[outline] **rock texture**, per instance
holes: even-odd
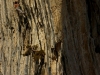
[[[100,30],[100,14],[99,16],[100,10],[100,1],[98,0],[46,0],[18,0],[18,2],[19,7],[15,9],[15,4],[13,3],[17,0],[0,0],[0,75],[52,75],[100,75],[100,63],[99,65],[100,59]]]
[[[67,0],[62,2],[64,3],[62,9],[63,13],[62,15],[63,17],[63,30],[64,37],[63,44],[62,61],[64,74],[62,75],[100,75],[100,67],[99,63],[100,57],[99,51],[100,51],[99,47],[100,45],[99,36],[100,36],[98,32],[99,31],[100,19],[100,14],[99,16],[100,10],[100,1],[98,0],[87,0],[89,1],[83,0]],[[63,10],[65,9],[66,9],[67,10]]]
[[[0,55],[1,71],[3,75],[52,75],[50,74],[55,75],[55,74],[59,75],[60,74],[59,69],[59,64],[61,67],[61,63],[60,59],[61,55],[60,49],[61,50],[61,29],[61,24],[59,25],[56,24],[56,20],[53,21],[53,19],[57,18],[57,22],[59,22],[60,18],[54,16],[54,13],[52,17],[52,12],[51,8],[55,8],[52,6],[56,6],[56,4],[53,5],[53,2],[48,0],[20,0],[16,2],[14,1],[16,0],[1,0],[0,5],[1,14],[0,19],[1,17],[0,34]],[[62,12],[60,7],[60,11],[57,12]],[[60,14],[59,14],[60,16],[62,15]],[[59,28],[60,30],[57,29]],[[60,32],[60,35],[57,34],[59,34]],[[59,13],[55,13],[57,14]]]

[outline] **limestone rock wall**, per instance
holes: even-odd
[[[98,0],[18,0],[20,4],[19,9],[15,10],[13,3],[16,0],[0,0],[0,74],[7,75],[100,75],[100,63],[99,65],[100,59],[100,14],[99,16],[100,10],[100,1]]]
[[[100,10],[100,1],[98,0],[66,0],[67,1],[63,1],[63,7],[61,7],[65,9],[62,9],[63,22],[63,30],[64,38],[63,43],[62,60],[64,74],[62,75],[100,75],[100,66],[99,62],[100,60],[100,56],[99,52],[100,50],[99,46],[100,46],[99,36],[100,14],[99,16]]]
[[[61,67],[59,68],[59,64],[61,66],[60,59],[61,56],[59,50],[61,50],[61,28],[60,31],[56,34],[59,34],[60,32],[60,35],[55,36],[56,33],[55,32],[56,30],[61,24],[58,26],[56,23],[56,21],[53,22],[53,18],[52,13],[51,6],[54,6],[51,1],[47,0],[18,0],[19,4],[19,8],[14,8],[15,4],[12,4],[16,1],[14,0],[1,0],[0,3],[0,25],[0,57],[1,71],[3,75],[51,75],[51,74],[53,75],[58,74],[56,75],[61,75],[59,71],[59,69],[61,69]],[[55,18],[58,16],[54,17]],[[57,22],[59,21],[58,19]],[[56,14],[58,14],[57,12]],[[60,13],[59,15],[61,15]]]

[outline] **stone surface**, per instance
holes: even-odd
[[[100,10],[100,1],[98,0],[19,0],[20,6],[17,11],[14,7],[13,2],[16,0],[0,0],[0,73],[4,75],[100,75],[100,63],[99,65],[100,59],[100,29],[100,14],[99,16]],[[24,12],[25,13],[20,13],[20,11]]]
[[[62,16],[63,16],[63,31],[65,35],[64,34],[63,47],[64,48],[62,54],[63,55],[62,58],[63,61],[62,61],[64,73],[63,75],[100,75],[100,71],[99,61],[100,57],[99,50],[100,50],[99,48],[100,44],[99,37],[100,36],[97,31],[98,31],[99,27],[97,27],[100,21],[100,15],[98,14],[100,9],[100,5],[99,7],[100,1],[96,0],[87,0],[89,1],[83,0],[65,0],[67,1],[63,1],[63,8],[65,8],[61,10],[63,10]],[[97,50],[99,51],[95,52],[95,49],[98,44]],[[67,10],[64,10],[65,9]]]
[[[49,0],[20,0],[19,3],[20,6],[16,8],[15,7],[15,3],[14,5],[15,0],[1,0],[0,5],[1,5],[0,10],[1,10],[1,14],[0,19],[1,17],[0,33],[0,52],[1,70],[3,74],[4,75],[38,75],[51,75],[59,74],[59,64],[61,64],[60,58],[61,56],[61,52],[57,52],[57,47],[56,43],[60,41],[61,33],[61,25],[62,24],[58,25],[59,23],[60,17],[57,17],[57,15],[61,16],[60,12],[61,12],[61,9],[56,4],[53,5],[53,2]],[[55,13],[52,12],[52,10],[50,9],[54,6],[57,6],[57,10],[56,11]],[[34,46],[38,46],[37,47],[35,50]],[[39,52],[40,50],[42,51],[43,49],[44,52]],[[44,53],[45,51],[45,58],[43,53]],[[60,11],[57,11],[59,8],[60,10]],[[56,16],[54,16],[54,14],[55,14],[56,14]],[[57,21],[55,20],[53,19],[57,19]],[[61,44],[58,45],[61,46]],[[53,17],[52,14],[52,13],[53,13]],[[59,4],[58,2],[57,4]],[[60,36],[59,34],[60,32]],[[61,50],[60,48],[59,50]],[[59,58],[58,56],[59,54]]]

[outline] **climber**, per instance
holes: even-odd
[[[20,6],[19,2],[18,1],[14,1],[16,2],[13,2],[14,8],[20,13],[18,14],[22,14],[25,18],[24,12],[20,9],[19,5]]]
[[[17,1],[13,2],[14,6],[14,8],[18,8],[19,7],[19,3],[20,2]]]

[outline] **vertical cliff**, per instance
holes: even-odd
[[[61,45],[62,41],[61,34],[61,23],[60,25],[59,23],[60,17],[54,16],[54,15],[51,8],[53,8],[57,5],[55,4],[53,4],[53,2],[49,0],[1,0],[0,5],[1,14],[0,19],[1,17],[0,26],[0,55],[1,71],[3,75],[52,75],[50,74],[55,75],[55,74],[59,75],[60,74],[59,69],[59,64],[61,67],[61,60],[60,62],[61,52]],[[61,12],[61,8],[60,6],[60,11],[57,12]],[[54,21],[55,17],[57,20],[57,21],[55,19]],[[61,16],[61,14],[58,15]],[[59,13],[54,13],[57,14]],[[57,22],[57,24],[55,23]],[[59,25],[57,25],[58,23]],[[58,9],[58,6],[57,7]]]
[[[67,1],[63,1],[62,13],[63,19],[63,33],[64,37],[63,44],[62,56],[63,72],[64,70],[63,75],[100,75],[100,66],[99,62],[100,58],[100,42],[99,38],[100,36],[99,32],[100,18],[99,12],[100,14],[100,1],[98,0],[66,0]]]
[[[0,0],[0,74],[7,75],[100,75],[100,63],[99,65],[100,57],[100,29],[100,14],[99,16],[100,10],[100,1],[98,0],[46,0]]]

